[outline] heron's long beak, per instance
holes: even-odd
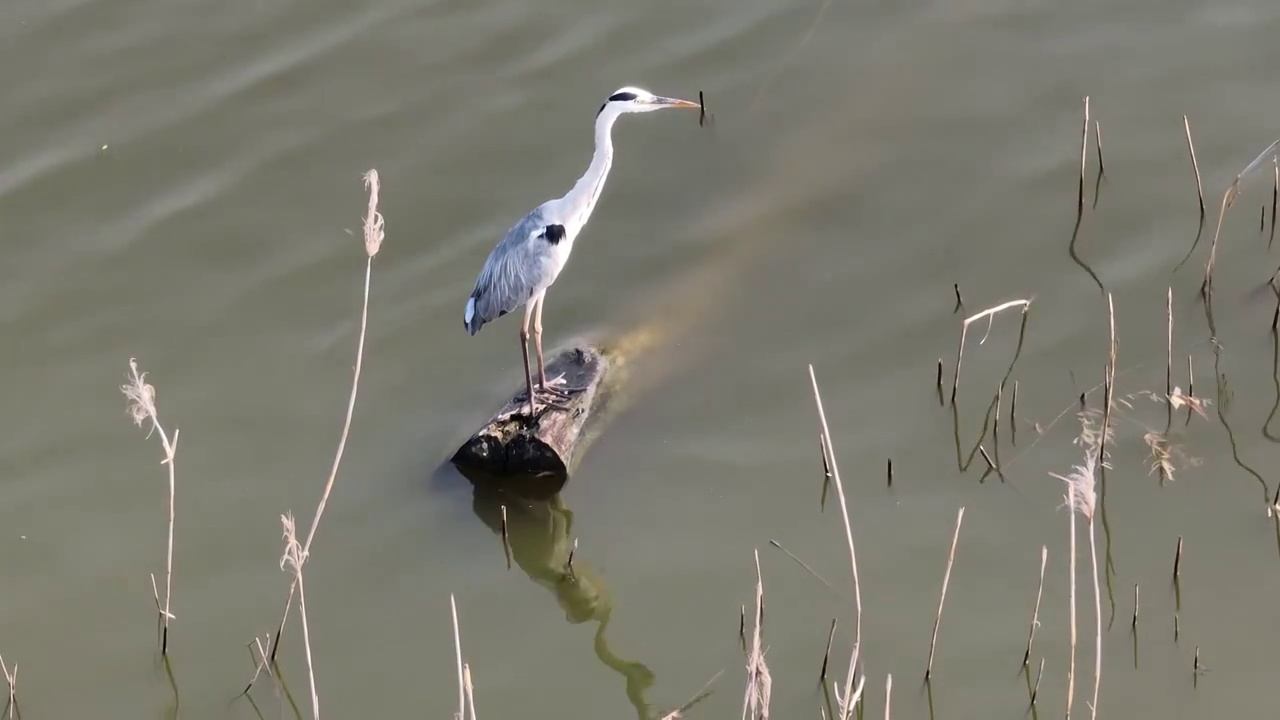
[[[701,106],[697,103],[681,99],[658,96],[654,96],[652,103],[659,105],[672,107],[691,108],[700,108]]]

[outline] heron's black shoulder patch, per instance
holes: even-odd
[[[555,245],[565,238],[566,231],[563,225],[557,224],[552,224],[545,227],[542,236],[549,244]]]

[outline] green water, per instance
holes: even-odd
[[[868,717],[883,714],[885,675],[894,674],[894,717],[1025,717],[1028,692],[1020,667],[1044,545],[1049,558],[1032,667],[1046,658],[1037,716],[1062,715],[1068,662],[1068,518],[1058,474],[1080,461],[1078,394],[1101,383],[1108,355],[1107,290],[1114,298],[1119,360],[1115,433],[1097,539],[1105,563],[1102,717],[1264,717],[1273,710],[1280,533],[1263,500],[1278,488],[1273,273],[1268,167],[1225,217],[1213,297],[1216,352],[1198,290],[1223,188],[1280,130],[1280,102],[1272,91],[1280,10],[1263,1],[1122,3],[555,2],[12,0],[0,9],[0,207],[4,398],[0,430],[0,654],[17,665],[24,717],[173,717],[176,695],[157,653],[150,573],[163,571],[168,501],[160,443],[129,423],[119,389],[132,356],[151,374],[163,422],[179,431],[171,664],[181,718],[256,717],[240,693],[254,671],[247,645],[276,628],[287,592],[278,516],[291,511],[307,526],[329,471],[351,381],[364,275],[362,172],[379,169],[387,238],[374,264],[363,377],[344,464],[306,567],[307,612],[323,717],[447,717],[457,709],[451,592],[482,718],[632,717],[676,707],[724,670],[691,718],[738,717],[746,671],[738,637],[740,606],[754,602],[755,548],[761,553],[774,718],[820,717],[817,675],[832,618],[839,617],[833,675],[842,678],[852,636],[852,586],[839,511],[823,488],[808,364],[815,365],[847,493],[860,571]],[[488,251],[520,214],[569,188],[590,159],[591,115],[611,90],[630,83],[684,98],[703,91],[715,125],[700,128],[693,112],[623,118],[609,187],[544,310],[548,349],[590,336],[626,347],[625,381],[568,486],[553,504],[508,508],[513,557],[508,570],[494,501],[481,497],[444,461],[522,382],[514,316],[470,338],[460,326],[464,300]],[[955,416],[933,387],[938,357],[950,375],[963,316],[1015,298],[1033,299],[1011,383],[1019,382],[1015,446],[1005,391],[999,447],[982,421],[1018,342],[1017,311],[971,328]],[[1176,476],[1162,486],[1143,436],[1166,430],[1165,387],[1167,288],[1174,292],[1174,383],[1187,390],[1187,355],[1207,416],[1176,414],[1169,428]],[[1077,718],[1092,695],[1094,614],[1086,528],[1079,524]],[[1085,214],[1071,255],[1084,95],[1102,129],[1106,171],[1094,208],[1095,158],[1090,150]],[[302,638],[294,617],[279,660],[302,716],[311,713]],[[928,693],[921,683],[957,510],[965,507]],[[1189,115],[1209,209],[1204,239],[1179,272],[1200,220],[1181,121]],[[293,717],[292,705],[261,678],[253,695],[263,717]],[[1130,630],[1135,582],[1142,588],[1136,648]],[[979,441],[1002,469],[984,480]],[[1170,575],[1182,536],[1180,598]],[[800,556],[830,588],[769,543]]]

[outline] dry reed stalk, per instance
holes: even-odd
[[[958,512],[953,538],[950,548],[940,599],[936,615],[932,636],[928,661],[925,677],[926,682],[930,681],[932,665],[935,654],[936,645],[940,623],[941,615],[952,569],[957,545],[965,508],[961,506]]]
[[[861,690],[861,681],[856,689],[854,683],[860,650],[862,605],[856,556],[846,499],[839,473],[838,466],[824,409],[813,366],[809,364],[809,373],[825,444],[825,450],[830,462],[833,479],[837,489],[850,557],[855,599],[855,638],[844,687],[843,698],[837,691],[837,697],[841,704],[841,720],[847,719]]]
[[[1187,395],[1191,398],[1195,398],[1194,387],[1194,370],[1192,357],[1189,353],[1187,358],[1188,378],[1188,382],[1189,382]]]
[[[834,635],[837,625],[837,619],[833,617],[831,624],[821,667],[819,680],[821,684],[825,684],[825,682]]]
[[[305,600],[305,589],[303,579],[303,570],[304,560],[303,551],[297,538],[295,523],[291,514],[286,514],[281,516],[285,549],[280,561],[281,570],[290,569],[294,576],[294,583],[298,589],[299,607],[303,631],[305,655],[307,663],[314,720],[319,720],[318,693],[315,677]]]
[[[344,421],[330,473],[307,535],[299,554],[300,566],[308,560],[311,545],[335,483],[344,453],[352,421],[362,368],[363,354],[367,329],[368,311],[372,269],[372,263],[385,237],[383,217],[378,210],[380,182],[377,170],[372,168],[362,177],[369,196],[363,228],[363,236],[367,258],[363,292],[363,300],[353,377]],[[274,663],[280,644],[280,640],[289,614],[297,584],[296,578],[301,576],[300,571],[291,585],[285,609],[278,627],[270,659]]]
[[[891,457],[887,461],[887,486],[892,489],[893,481],[893,461]]]
[[[1176,583],[1180,578],[1180,567],[1183,545],[1183,537],[1178,535],[1173,570],[1173,578]]]
[[[18,668],[18,664],[15,662],[11,671],[5,663],[2,656],[0,656],[0,671],[3,671],[7,685],[8,693],[8,699],[6,705],[7,712],[9,720],[13,720],[14,716],[17,711],[16,695],[16,691]]]
[[[1004,381],[998,385],[994,417],[994,421],[992,435],[997,457],[999,456],[999,440],[1000,420],[1003,403],[1003,395]]]
[[[1036,630],[1039,625],[1038,616],[1043,592],[1045,573],[1047,562],[1047,546],[1042,545],[1041,560],[1037,595],[1032,618],[1029,629],[1029,633],[1023,660],[1023,667],[1028,664],[1031,651]]]
[[[953,309],[953,314],[959,312],[964,306],[960,291],[957,283],[953,283],[953,289],[956,303]]]
[[[1271,211],[1271,231],[1268,243],[1268,249],[1270,250],[1273,244],[1275,235],[1278,203],[1280,203],[1280,158],[1273,157],[1273,189]]]
[[[469,720],[476,720],[476,714],[473,694],[473,684],[469,664],[464,664],[463,671],[465,691],[468,710],[468,716]]]
[[[1097,566],[1097,551],[1095,525],[1096,495],[1096,480],[1100,467],[1105,467],[1104,447],[1109,428],[1106,424],[1100,432],[1090,425],[1087,415],[1082,414],[1082,426],[1079,441],[1084,448],[1084,461],[1067,476],[1050,473],[1066,484],[1070,526],[1070,610],[1071,642],[1066,715],[1069,719],[1073,703],[1077,636],[1076,613],[1076,528],[1075,515],[1078,511],[1088,522],[1090,552],[1094,590],[1096,630],[1095,641],[1095,670],[1093,700],[1091,707],[1092,717],[1096,718],[1098,696],[1100,688],[1102,645],[1102,621],[1100,588]]]
[[[1100,438],[1099,454],[1101,458],[1107,457],[1106,446],[1107,440],[1110,433],[1110,422],[1114,389],[1114,384],[1117,348],[1113,296],[1108,292],[1109,338],[1109,353],[1104,386],[1104,414],[1102,432]]]
[[[1169,286],[1167,292],[1167,307],[1166,311],[1167,319],[1167,358],[1166,381],[1166,395],[1171,395],[1173,390],[1172,381],[1172,357],[1173,335],[1173,295],[1171,286]]]
[[[829,589],[835,591],[834,587],[822,576],[807,563],[802,559],[784,547],[776,539],[770,539],[768,543],[781,551],[798,564],[811,575]],[[745,605],[742,613],[745,618]]]
[[[1190,130],[1188,117],[1184,114],[1184,127],[1186,140],[1195,175],[1200,215],[1202,222],[1206,213],[1200,170],[1198,165]]]
[[[892,687],[892,675],[891,673],[886,676],[886,688],[885,711],[884,716],[885,720],[891,720],[891,714],[890,710]]]
[[[1078,198],[1078,214],[1083,214],[1084,202],[1085,172],[1086,168],[1088,139],[1090,118],[1089,115],[1089,96],[1084,96],[1084,117],[1082,135]]]
[[[1069,573],[1070,581],[1070,662],[1068,674],[1068,683],[1066,715],[1066,719],[1070,720],[1074,697],[1075,670],[1077,637],[1075,594],[1076,596],[1076,536],[1074,510],[1069,514],[1070,530],[1070,569]],[[1076,501],[1074,487],[1068,484],[1068,506],[1073,507]]]
[[[1019,382],[1015,380],[1014,385],[1010,408],[1010,425],[1011,443],[1016,446],[1017,423],[1016,416],[1016,412],[1019,386]]]
[[[1216,260],[1216,252],[1225,213],[1233,204],[1240,192],[1244,179],[1260,166],[1270,155],[1276,163],[1276,151],[1280,146],[1280,139],[1277,139],[1240,171],[1224,193],[1217,225],[1213,239],[1211,243],[1209,257],[1206,263],[1204,281],[1202,286],[1206,299],[1211,298],[1212,288],[1212,275]]]
[[[1045,659],[1043,656],[1040,661],[1035,683],[1032,692],[1030,700],[1030,704],[1034,706],[1038,695],[1038,691],[1043,674]]]
[[[1094,121],[1095,139],[1095,146],[1099,170],[1099,179],[1105,174],[1105,167],[1103,157],[1102,139],[1100,127],[1100,122]]]
[[[996,314],[1015,307],[1022,307],[1024,315],[1032,301],[1026,299],[1017,299],[986,309],[967,318],[963,321],[962,330],[957,352],[957,356],[951,392],[951,404],[955,403],[962,366],[963,354],[968,329],[971,324],[983,318],[989,318],[988,334]]]
[[[755,560],[757,572],[756,597],[756,610],[751,645],[747,661],[747,679],[742,716],[742,720],[768,720],[771,691],[771,675],[765,661],[762,647],[763,593],[763,585],[758,550],[755,550]]]
[[[504,503],[501,507],[501,537],[508,570],[512,568],[512,550],[509,537],[507,507]]]
[[[1139,615],[1140,603],[1140,593],[1139,584],[1135,582],[1134,593],[1134,607],[1131,625],[1132,628],[1136,630]]]
[[[722,669],[712,676],[692,698],[679,707],[662,716],[661,720],[681,720],[687,710],[710,695],[710,688],[714,683],[724,672]]]
[[[979,450],[980,454],[988,466],[988,472],[997,471],[997,467],[983,445],[979,444]]]
[[[171,611],[171,599],[174,543],[175,505],[175,461],[179,430],[175,428],[171,439],[159,422],[155,399],[155,388],[145,381],[146,373],[140,373],[135,358],[129,361],[129,382],[120,387],[128,402],[127,410],[134,423],[140,427],[144,421],[150,421],[151,430],[159,436],[165,455],[162,464],[168,467],[168,529],[166,555],[165,595],[162,608],[153,574],[152,583],[158,612],[163,621],[163,628],[161,645],[162,655],[167,654],[169,623],[174,617]]]
[[[455,651],[458,681],[458,699],[459,709],[455,716],[456,720],[464,720],[466,710],[466,681],[460,641],[460,635],[455,596],[451,593],[450,597],[453,628],[455,644]]]

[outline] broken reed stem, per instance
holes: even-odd
[[[144,420],[150,421],[151,429],[159,436],[165,455],[162,464],[168,467],[168,528],[166,552],[165,597],[161,608],[153,577],[153,591],[156,595],[157,609],[163,621],[161,648],[163,655],[167,655],[169,623],[172,618],[171,607],[175,513],[175,461],[179,430],[175,428],[171,439],[159,422],[155,399],[155,388],[145,381],[146,373],[140,373],[135,359],[131,358],[129,362],[129,383],[120,387],[128,402],[128,412],[135,424],[141,426]]]
[[[1042,545],[1040,570],[1038,587],[1036,600],[1030,626],[1026,649],[1024,653],[1023,666],[1028,664],[1031,651],[1036,630],[1039,625],[1038,616],[1043,592],[1045,573],[1047,562],[1047,546]]]
[[[1183,543],[1183,536],[1178,536],[1173,571],[1173,577],[1175,582],[1180,579],[1180,564],[1182,555]]]
[[[959,509],[945,573],[940,599],[935,619],[927,667],[925,675],[926,682],[930,680],[941,616],[951,573],[965,508],[962,505]]]
[[[1195,176],[1200,215],[1202,221],[1206,213],[1200,172],[1195,152],[1187,115],[1184,115],[1184,127],[1186,140]]]
[[[1077,635],[1076,612],[1076,528],[1074,508],[1076,504],[1075,489],[1073,483],[1068,483],[1068,503],[1070,528],[1069,589],[1070,647],[1070,660],[1068,674],[1068,685],[1066,697],[1066,719],[1070,720],[1074,699],[1076,653]]]
[[[813,367],[810,363],[809,373],[825,444],[825,449],[830,463],[832,475],[837,490],[851,563],[855,602],[855,621],[854,644],[844,687],[845,706],[842,712],[842,720],[852,708],[855,691],[854,684],[855,673],[860,651],[862,606],[856,556],[846,499],[839,473],[830,433]]]
[[[1192,357],[1189,353],[1187,357],[1188,379],[1188,397],[1195,398],[1194,387],[1194,370]]]
[[[1087,156],[1087,149],[1090,119],[1089,114],[1089,96],[1084,96],[1084,117],[1082,135],[1078,198],[1078,213],[1083,213],[1084,203],[1085,175]]]
[[[363,177],[364,183],[369,192],[369,198],[363,230],[367,261],[364,279],[363,300],[353,377],[344,421],[330,473],[306,538],[299,555],[300,564],[305,564],[320,521],[335,483],[344,453],[350,429],[359,387],[367,326],[372,263],[384,239],[384,219],[377,209],[380,186],[379,176],[376,169],[371,169]],[[271,654],[271,662],[275,661],[297,583],[296,578],[301,576],[299,572],[291,586]]]
[[[455,654],[457,670],[458,688],[458,700],[459,708],[456,718],[461,720],[465,717],[466,707],[466,696],[465,692],[466,680],[461,650],[459,626],[455,596],[451,592],[450,599],[455,645]]]
[[[957,356],[951,391],[951,404],[955,403],[962,365],[963,353],[968,329],[971,324],[983,318],[989,318],[988,334],[996,314],[1015,307],[1022,307],[1024,314],[1029,307],[1031,301],[1026,299],[1017,299],[986,309],[967,318],[963,321],[962,330],[957,352]]]

